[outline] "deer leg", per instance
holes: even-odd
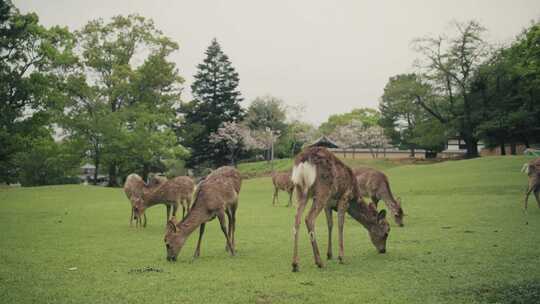
[[[132,227],[133,218],[134,214],[133,207],[131,209],[130,223],[130,227]]]
[[[292,205],[292,199],[293,191],[291,191],[293,190],[289,191],[289,200],[288,207],[291,207]]]
[[[237,205],[233,205],[235,206],[231,207],[232,225],[232,234],[231,242],[233,246],[233,248],[236,252],[235,236],[236,224],[236,213]]]
[[[371,196],[372,203],[376,206],[374,207],[378,207],[378,202],[380,201],[378,197],[374,196]]]
[[[534,195],[536,200],[539,207],[540,209],[540,187],[536,187],[536,189],[534,191]]]
[[[316,239],[315,232],[315,221],[317,217],[324,208],[323,203],[316,198],[308,214],[305,219],[305,222],[307,227],[311,242],[314,256],[315,263],[320,269],[324,266],[320,257],[320,254]]]
[[[143,228],[144,227],[146,227],[147,223],[146,213],[143,214],[144,220]]]
[[[202,239],[205,229],[205,223],[203,223],[200,225],[199,234],[199,238],[198,240],[196,249],[194,254],[194,258],[196,258],[200,256],[200,248]]]
[[[344,256],[344,240],[343,236],[345,217],[345,210],[342,206],[341,209],[338,204],[338,227],[339,247],[339,252],[338,259],[340,264],[343,264]]]
[[[299,235],[298,234],[300,226],[301,217],[307,203],[308,197],[308,193],[304,194],[301,189],[297,189],[298,201],[297,213],[296,213],[294,226],[293,229],[294,240],[292,266],[292,272],[298,272],[299,270],[298,244]]]
[[[527,190],[525,198],[524,207],[525,210],[527,210],[528,200],[530,194],[533,190],[533,187],[529,187]]]
[[[229,251],[232,256],[234,256],[235,255],[234,250],[232,247],[230,240],[227,233],[227,229],[225,225],[225,218],[224,211],[220,211],[217,215],[222,231],[224,234],[230,251]]]
[[[168,204],[166,204],[166,222],[168,222],[170,217],[171,210],[171,206]]]
[[[226,216],[227,214],[228,224],[228,229],[227,231],[228,237],[232,245],[232,234],[231,236],[232,230],[232,216],[229,208],[228,207],[225,211]],[[228,251],[228,246],[226,241],[225,250]]]
[[[328,260],[332,259],[333,256],[332,251],[332,234],[333,224],[332,209],[330,208],[324,208],[327,221],[328,231],[328,239],[327,258]]]
[[[186,202],[187,212],[189,213],[191,206],[191,198],[189,195],[187,199],[186,198]]]
[[[279,205],[279,199],[278,195],[279,193],[279,189],[276,187],[275,189],[273,202],[273,206],[275,206],[276,201]]]

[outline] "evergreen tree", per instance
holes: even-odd
[[[224,54],[217,40],[213,39],[205,53],[206,57],[202,63],[197,66],[198,70],[195,76],[195,80],[191,87],[194,100],[180,109],[185,119],[180,129],[180,133],[185,145],[192,149],[192,157],[187,165],[195,166],[206,162],[210,165],[219,165],[227,162],[227,152],[223,148],[210,143],[209,138],[210,134],[216,132],[220,125],[225,122],[235,122],[243,119],[244,112],[240,105],[242,100],[241,95],[237,88],[239,81],[239,75],[232,66],[228,56]]]

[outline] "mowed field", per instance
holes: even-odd
[[[0,189],[0,303],[540,303],[540,210],[532,198],[529,205],[528,226],[522,210],[526,175],[520,172],[522,164],[530,159],[525,157],[490,157],[486,158],[424,165],[389,166],[385,168],[395,195],[401,197],[406,215],[404,229],[392,223],[386,254],[378,254],[371,244],[364,228],[348,217],[345,226],[345,264],[341,265],[335,260],[327,261],[323,270],[315,267],[305,224],[300,230],[300,273],[291,273],[293,208],[286,208],[286,193],[280,193],[280,206],[271,207],[272,187],[269,177],[244,180],[237,215],[237,256],[231,257],[224,251],[225,241],[216,219],[207,226],[200,259],[191,259],[199,231],[191,236],[175,264],[166,261],[164,242],[165,206],[148,209],[148,226],[145,230],[129,226],[130,207],[122,190],[89,186],[64,186]],[[323,213],[317,220],[317,236],[322,255],[326,257],[327,231]],[[333,238],[337,246],[337,224]]]

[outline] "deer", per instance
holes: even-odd
[[[272,172],[272,181],[274,186],[274,190],[273,199],[272,205],[275,206],[276,200],[279,204],[278,194],[279,190],[286,191],[289,195],[289,200],[288,207],[292,206],[292,197],[294,189],[294,185],[291,180],[290,176],[292,172]]]
[[[293,230],[294,238],[292,265],[292,272],[299,272],[298,244],[300,220],[309,199],[313,197],[313,202],[305,221],[311,242],[315,263],[320,268],[324,267],[319,251],[315,235],[315,220],[322,210],[325,211],[328,229],[328,239],[327,260],[332,259],[332,235],[333,223],[332,212],[337,210],[338,218],[339,253],[338,258],[340,264],[344,263],[344,243],[343,234],[346,212],[367,230],[372,243],[379,253],[386,253],[386,242],[390,231],[390,227],[386,219],[386,210],[378,211],[374,204],[366,204],[359,192],[352,170],[327,149],[323,147],[309,147],[295,157],[293,170],[291,178],[296,188],[298,203]]]
[[[241,179],[239,171],[234,168],[229,166],[221,167],[214,171],[204,179],[200,181],[196,191],[193,205],[190,211],[182,221],[178,222],[173,218],[168,221],[167,228],[164,239],[167,255],[166,257],[168,261],[175,262],[177,257],[188,238],[198,226],[199,228],[199,236],[196,249],[193,257],[196,258],[200,256],[200,250],[201,242],[205,229],[206,223],[217,217],[222,231],[224,233],[226,241],[226,249],[233,257],[236,251],[235,243],[236,213],[241,185]],[[226,227],[225,216],[228,218],[228,228]]]
[[[535,160],[532,160],[528,163],[524,164],[522,168],[522,172],[525,172],[528,176],[528,186],[526,192],[524,204],[524,209],[527,210],[528,201],[529,195],[533,192],[538,205],[540,208],[540,158],[536,158]]]
[[[195,185],[192,179],[186,176],[180,176],[172,179],[168,179],[162,176],[155,176],[151,177],[149,183],[145,184],[142,178],[138,175],[133,173],[128,176],[124,185],[124,191],[126,195],[131,203],[131,209],[130,225],[132,225],[132,221],[136,220],[136,226],[141,226],[146,227],[146,219],[145,210],[150,207],[159,204],[166,204],[166,221],[170,220],[172,206],[172,217],[176,216],[177,209],[181,204],[183,209],[182,217],[184,218],[186,213],[190,211],[190,206]],[[141,222],[144,217],[144,224]]]
[[[383,200],[385,204],[394,216],[394,220],[398,226],[403,227],[404,225],[403,220],[404,214],[402,209],[400,199],[395,199],[390,188],[389,180],[383,172],[369,167],[362,167],[353,169],[359,192],[362,197],[370,197],[372,202],[377,207],[379,201]]]

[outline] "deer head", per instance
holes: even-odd
[[[186,238],[181,232],[177,224],[176,220],[173,218],[168,221],[167,225],[166,232],[164,239],[165,247],[166,247],[167,257],[166,257],[168,261],[175,262],[179,253],[185,242]]]
[[[369,206],[370,211],[373,215],[374,221],[368,228],[369,235],[372,242],[374,246],[375,246],[379,253],[386,253],[386,243],[389,233],[390,229],[390,225],[388,223],[386,219],[386,210],[382,210],[379,212],[377,212],[376,208],[372,203]]]
[[[132,205],[133,213],[133,219],[136,220],[141,217],[143,215],[146,208],[146,207],[142,198],[137,198],[133,199],[133,207]]]

